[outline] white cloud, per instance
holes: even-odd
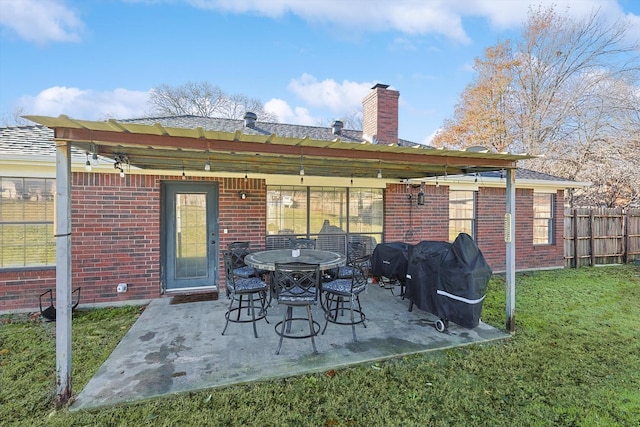
[[[599,8],[604,15],[617,16],[623,14],[617,0],[532,0],[528,1],[516,0],[458,0],[436,1],[396,0],[201,0],[184,0],[192,6],[210,10],[217,10],[239,14],[248,13],[255,13],[274,18],[290,14],[296,15],[308,21],[339,26],[352,31],[383,31],[390,30],[412,35],[421,34],[438,34],[459,42],[468,43],[470,39],[463,26],[462,19],[468,17],[486,18],[494,27],[501,30],[519,27],[526,19],[530,7],[555,5],[557,11],[566,11],[575,16],[583,16]]]
[[[301,107],[291,108],[287,102],[281,99],[275,98],[265,103],[264,107],[267,112],[274,114],[278,117],[279,122],[284,123],[302,125],[316,125],[321,119],[311,115],[308,109]]]
[[[625,16],[629,23],[629,28],[628,35],[630,43],[640,43],[640,15],[628,14]]]
[[[420,143],[423,145],[431,145],[432,140],[442,131],[442,128],[438,128],[429,135],[426,136]]]
[[[332,79],[326,79],[320,82],[312,75],[304,73],[299,79],[293,79],[288,86],[288,89],[310,106],[326,108],[333,113],[344,114],[361,108],[363,97],[370,92],[374,83],[366,82],[360,82],[345,81],[339,83]]]
[[[497,29],[517,28],[525,21],[530,7],[555,5],[557,11],[566,11],[575,16],[583,16],[599,8],[604,16],[621,17],[623,13],[618,1],[614,0],[472,0],[424,1],[406,0],[205,0],[181,0],[186,4],[201,9],[239,14],[258,14],[276,19],[290,13],[310,22],[338,27],[354,32],[396,31],[408,35],[437,34],[465,44],[471,41],[463,26],[463,18],[485,18]],[[23,39],[37,43],[78,41],[84,25],[73,9],[67,5],[68,0],[2,0],[2,6],[0,17],[0,26],[10,29]],[[155,0],[156,3],[169,3],[177,0]],[[150,3],[150,0],[128,0],[132,2]],[[635,14],[629,19],[638,19]]]
[[[517,28],[525,22],[530,10],[539,7],[545,8],[553,6],[556,12],[563,14],[565,13],[576,18],[583,18],[598,10],[600,15],[614,19],[622,16],[622,10],[617,0],[531,0],[527,1],[495,0],[480,0],[471,2],[463,0],[457,0],[455,7],[459,13],[471,16],[478,16],[487,18],[496,29]]]
[[[51,42],[76,42],[80,40],[80,35],[84,28],[84,24],[72,9],[60,0],[1,0],[0,26],[8,29],[24,39],[37,44],[45,44]]]
[[[132,118],[146,115],[147,104],[149,93],[147,92],[118,89],[108,92],[101,92],[70,87],[56,86],[44,90],[35,96],[23,96],[19,102],[21,109],[29,114],[55,116],[64,114],[76,119],[95,120],[101,120],[107,118]]]

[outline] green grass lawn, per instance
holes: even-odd
[[[632,266],[607,267],[525,273],[517,275],[516,334],[508,340],[434,352],[338,370],[335,375],[317,374],[175,395],[132,404],[78,412],[54,411],[55,389],[55,325],[17,315],[3,317],[0,333],[0,426],[135,426],[139,425],[288,426],[638,426],[640,422],[640,268]],[[139,307],[77,311],[73,322],[73,388],[78,393],[139,315]],[[483,313],[483,320],[499,328],[505,328],[505,280],[497,275],[491,280]]]

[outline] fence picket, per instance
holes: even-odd
[[[636,208],[567,208],[564,213],[565,265],[569,267],[578,267],[586,265],[613,264],[630,262],[640,258],[640,209]]]

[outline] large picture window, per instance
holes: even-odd
[[[476,191],[468,191],[452,190],[449,194],[449,241],[453,242],[460,232],[468,234],[475,240],[476,218]]]
[[[0,268],[12,268],[50,266],[55,265],[54,212],[54,196],[55,179],[0,177]]]
[[[536,245],[553,244],[553,217],[554,207],[553,203],[554,199],[554,194],[534,193],[533,214],[533,244]]]
[[[267,190],[267,227],[268,241],[277,242],[279,236],[293,235],[313,238],[317,239],[317,247],[330,250],[345,251],[347,242],[357,240],[366,242],[368,251],[372,251],[376,244],[382,240],[383,220],[383,189],[369,188],[319,187],[289,186],[269,186]]]

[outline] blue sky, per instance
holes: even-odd
[[[101,120],[108,117],[129,118],[149,115],[148,94],[153,87],[163,84],[178,86],[188,82],[208,82],[231,94],[239,93],[259,99],[285,123],[319,125],[360,108],[362,99],[375,83],[385,83],[400,91],[399,137],[425,143],[452,112],[461,92],[474,76],[471,68],[475,57],[481,56],[485,48],[519,33],[530,6],[555,4],[558,11],[582,17],[597,7],[606,19],[630,19],[632,26],[631,36],[640,41],[640,0],[245,0],[0,0],[0,117],[6,120],[17,107],[25,114],[57,116],[62,113],[77,119]]]

